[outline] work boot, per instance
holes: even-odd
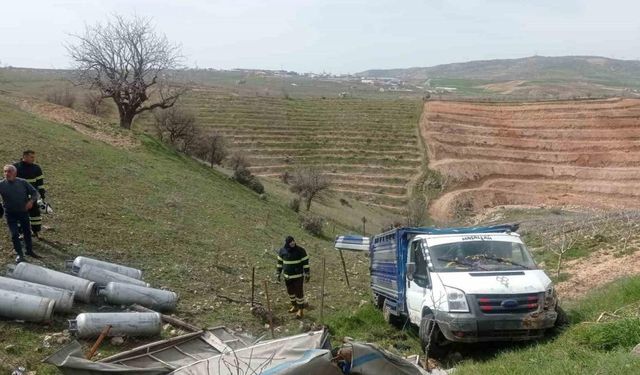
[[[290,313],[294,313],[298,311],[298,308],[296,306],[292,306],[288,311]]]
[[[32,251],[28,252],[26,252],[25,255],[29,256],[35,259],[40,259],[43,257],[39,255]]]
[[[298,310],[296,314],[296,318],[299,319],[303,318],[304,316],[303,308],[302,308],[298,309]]]
[[[15,261],[16,263],[17,264],[22,262],[26,262],[26,259],[22,256],[17,256]]]

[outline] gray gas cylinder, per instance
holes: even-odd
[[[134,312],[114,312],[112,313],[82,313],[77,316],[75,320],[69,320],[69,331],[80,338],[89,338],[99,336],[104,327],[108,325],[112,326],[109,332],[109,336],[152,336],[160,334],[162,323],[160,314],[155,312],[144,313]]]
[[[55,301],[49,298],[41,297],[12,291],[0,290],[0,316],[20,320],[35,322],[47,322],[51,320],[51,316],[55,305]]]
[[[67,274],[28,263],[24,262],[18,264],[9,266],[7,276],[17,279],[69,290],[75,292],[74,299],[89,303],[94,291],[95,283],[91,281]]]
[[[122,274],[97,267],[89,264],[83,264],[77,273],[78,277],[93,281],[99,286],[106,286],[110,282],[117,282],[147,287],[151,286],[148,283]]]
[[[89,265],[107,270],[128,276],[139,280],[142,279],[142,271],[134,268],[117,264],[99,260],[82,256],[78,256],[72,261],[67,261],[67,267],[70,268],[72,273],[77,274],[80,270],[83,265]]]
[[[22,280],[4,277],[0,277],[0,289],[22,293],[51,299],[55,301],[55,306],[54,311],[59,312],[70,312],[73,306],[74,296],[75,292],[68,290],[40,284]]]
[[[178,301],[178,297],[175,292],[115,282],[110,282],[104,288],[99,290],[98,294],[103,297],[108,303],[118,305],[125,305],[138,304],[154,310],[163,311],[170,311],[175,310]]]

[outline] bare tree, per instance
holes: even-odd
[[[240,152],[235,152],[237,153],[232,154],[228,161],[228,165],[234,172],[243,169],[247,169],[251,166],[247,159],[245,155]]]
[[[557,263],[556,274],[556,278],[560,278],[562,263],[565,255],[569,250],[573,248],[577,241],[576,232],[569,229],[566,225],[562,225],[560,231],[560,235],[559,239],[555,239],[547,244],[549,250],[555,254],[558,258]]]
[[[84,105],[88,113],[98,116],[104,113],[104,108],[103,106],[104,102],[104,98],[101,94],[94,92],[88,92],[83,99]]]
[[[199,131],[196,125],[195,116],[191,113],[176,107],[172,107],[164,110],[156,110],[153,112],[155,120],[154,125],[158,136],[161,141],[166,142],[183,152],[188,153],[194,145],[198,137]]]
[[[210,164],[211,168],[216,164],[220,164],[226,158],[228,154],[226,141],[223,135],[216,133],[211,133],[200,138],[197,148],[197,152],[198,156]]]
[[[129,19],[117,15],[105,25],[87,26],[84,35],[75,35],[77,44],[67,46],[67,50],[79,74],[78,83],[86,85],[93,89],[98,89],[103,98],[112,98],[118,108],[121,127],[130,129],[136,115],[157,108],[171,108],[185,89],[172,87],[166,83],[165,73],[169,70],[178,68],[181,58],[179,46],[170,44],[165,36],[156,34],[149,20],[135,16]]]
[[[309,211],[313,199],[321,192],[329,188],[330,184],[329,178],[318,169],[313,167],[307,167],[295,171],[291,179],[291,191],[299,195],[303,199],[305,200],[306,210]]]

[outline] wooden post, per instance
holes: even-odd
[[[324,256],[323,255],[322,262],[322,266],[323,270],[322,275],[321,296],[320,317],[320,321],[323,326],[324,324],[323,316],[324,308],[325,285],[326,269],[326,260]]]
[[[267,311],[269,320],[269,324],[271,332],[272,338],[274,338],[273,317],[273,316],[270,305],[270,299],[268,289],[268,285],[267,280],[264,280],[264,285],[267,303]]]
[[[347,273],[346,265],[344,259],[342,249],[338,249],[340,254],[342,264],[345,278],[346,280],[347,286],[350,287],[349,281]]]
[[[161,314],[161,320],[174,326],[190,332],[198,332],[203,330],[198,327],[171,316],[163,314]],[[157,312],[147,308],[136,304],[130,306],[130,309],[140,312]]]
[[[251,289],[251,306],[253,309],[254,305],[255,285],[255,267],[252,267]]]
[[[85,356],[87,360],[90,360],[95,354],[102,342],[108,334],[110,330],[112,327],[112,325],[108,325],[104,327],[96,341],[89,351]]]
[[[361,220],[362,220],[362,235],[365,236],[366,236],[366,224],[367,220],[365,216],[363,216]]]

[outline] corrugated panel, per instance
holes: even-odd
[[[352,251],[369,251],[370,239],[369,237],[353,235],[337,236],[333,246],[337,249]]]

